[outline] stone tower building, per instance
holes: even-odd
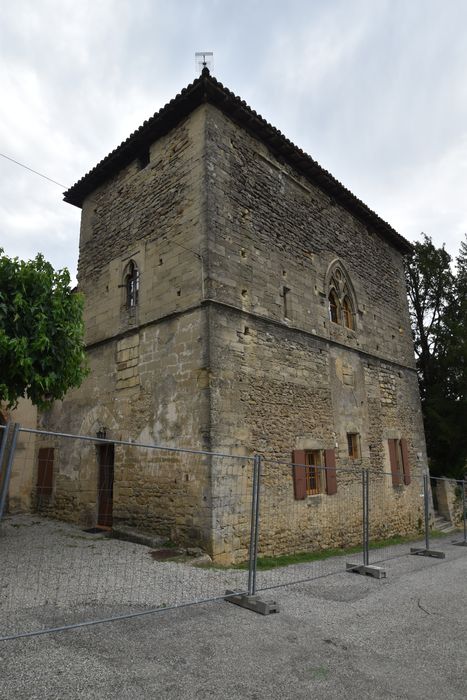
[[[203,69],[202,74],[65,193],[65,201],[82,208],[78,285],[85,296],[86,339],[91,373],[87,380],[44,418],[47,428],[93,436],[105,425],[107,437],[245,455],[256,452],[276,460],[310,465],[293,478],[286,468],[268,479],[277,496],[278,519],[282,505],[319,495],[321,499],[339,500],[339,467],[367,467],[375,472],[393,472],[392,486],[399,516],[418,500],[419,488],[410,481],[427,463],[404,279],[403,256],[411,251],[410,244],[319,165]],[[96,456],[89,451],[86,469],[75,460],[56,462],[48,510],[63,517],[99,519],[95,501],[74,503],[72,514],[59,498],[83,480],[97,490]],[[200,501],[212,487],[208,465],[204,479],[190,492],[193,503],[182,505],[186,518],[172,518],[171,535],[200,541],[218,558],[230,556],[215,526],[196,518]],[[138,515],[130,476],[123,469],[115,473],[113,517],[138,524]],[[282,522],[280,547],[284,552],[298,525]],[[326,478],[314,469],[324,463],[329,467]],[[140,473],[138,489],[146,483]]]

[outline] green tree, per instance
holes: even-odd
[[[27,397],[40,408],[45,408],[54,400],[62,398],[70,387],[78,387],[88,372],[83,344],[84,328],[82,319],[83,297],[71,290],[69,273],[66,269],[57,271],[39,254],[34,260],[22,261],[17,258],[11,259],[0,250],[0,401],[12,408],[20,397]]]
[[[414,255],[407,260],[406,276],[425,429],[431,471],[434,475],[459,476],[463,474],[466,460],[465,414],[466,316],[467,266],[467,247],[464,243],[457,262],[457,275],[451,270],[451,259],[444,247],[436,249],[429,236],[423,235],[423,240],[414,245]]]
[[[446,450],[451,466],[450,473],[455,476],[462,476],[467,470],[467,237],[461,244],[459,254],[456,260],[456,274],[450,301],[445,313],[443,330],[441,341],[443,352],[440,357],[440,370],[443,382],[442,392],[445,403],[445,409],[440,417],[446,425],[446,431],[451,438]]]
[[[414,255],[406,260],[406,278],[410,310],[415,353],[420,382],[420,387],[422,398],[437,379],[438,367],[437,359],[443,350],[441,346],[442,334],[445,312],[452,298],[454,282],[454,277],[451,271],[451,257],[444,248],[436,248],[427,234],[423,234],[423,241],[414,243]]]

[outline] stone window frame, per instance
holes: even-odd
[[[348,457],[354,460],[361,459],[361,444],[360,433],[356,432],[346,432],[347,447]]]
[[[140,281],[140,274],[138,266],[134,259],[130,259],[125,267],[123,275],[124,301],[124,307],[130,311],[135,309],[139,303]]]
[[[357,330],[357,303],[355,291],[346,268],[340,259],[336,258],[331,262],[326,271],[324,288],[328,307],[328,317],[331,322],[353,331]]]

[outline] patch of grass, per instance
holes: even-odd
[[[430,530],[430,538],[444,538],[452,536],[457,532],[458,532],[458,528],[454,529],[456,530],[448,531],[449,532],[437,530],[434,529]]]
[[[322,665],[315,668],[311,668],[308,672],[311,679],[316,680],[324,680],[328,679],[330,671],[326,666]]]
[[[62,531],[63,535],[69,538],[87,541],[88,542],[92,541],[93,542],[97,540],[105,540],[109,538],[105,535],[88,535],[88,536]]]
[[[257,562],[257,570],[268,570],[276,568],[315,561],[323,560],[334,557],[342,556],[346,556],[362,552],[362,547],[360,543],[359,545],[345,548],[334,548],[312,552],[297,552],[288,554],[273,556],[258,557]],[[369,549],[375,549],[402,544],[415,541],[416,537],[412,536],[394,536],[389,538],[376,540],[370,542]],[[234,569],[248,569],[249,561],[227,566],[222,566],[214,564],[209,564],[203,565],[199,568]]]

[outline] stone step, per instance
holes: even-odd
[[[435,515],[433,519],[433,529],[441,532],[448,533],[453,531],[456,529],[450,521],[446,520],[443,516]]]

